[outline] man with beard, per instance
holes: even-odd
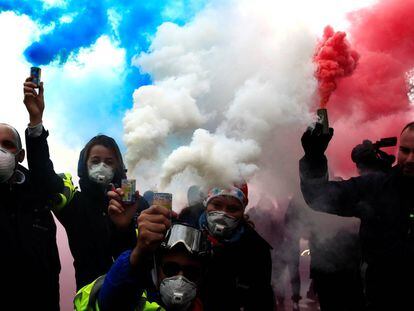
[[[412,287],[408,286],[414,277],[414,268],[412,263],[414,259],[414,197],[412,193],[414,186],[414,122],[406,125],[401,132],[398,155],[398,164],[386,173],[375,173],[349,179],[345,181],[328,181],[327,166],[327,160],[324,153],[333,135],[333,128],[327,134],[323,134],[321,124],[317,123],[314,129],[308,129],[302,137],[302,145],[306,155],[300,160],[300,168],[302,192],[308,204],[314,209],[343,216],[353,216],[361,219],[360,236],[364,262],[366,267],[364,275],[365,279],[365,292],[368,310],[405,310]]]

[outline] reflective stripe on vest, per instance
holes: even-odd
[[[99,311],[98,299],[98,294],[103,284],[105,279],[105,275],[98,278],[93,282],[85,286],[79,290],[74,299],[74,307],[76,311]],[[136,311],[166,311],[158,303],[154,302],[148,302],[147,297],[145,290],[142,295],[139,303],[137,307],[136,306]]]
[[[53,206],[54,210],[58,212],[63,208],[69,204],[73,198],[77,190],[77,188],[73,183],[71,174],[67,173],[62,173],[57,175],[62,179],[64,186],[62,193],[57,194],[60,198],[59,202],[57,203]]]

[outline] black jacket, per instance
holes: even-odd
[[[225,311],[240,310],[250,311],[257,310],[272,311],[275,309],[274,305],[273,292],[271,286],[271,277],[272,265],[270,251],[271,247],[255,230],[248,225],[245,225],[246,228],[239,241],[226,245],[222,247],[218,246],[214,246],[214,253],[208,265],[208,270],[206,274],[204,301],[205,310]]]
[[[86,161],[87,150],[83,149],[81,153],[78,166],[78,174],[80,178],[79,182],[81,190],[76,192],[72,200],[56,214],[59,220],[65,228],[68,238],[70,248],[74,261],[77,290],[92,282],[101,275],[106,274],[115,259],[122,251],[132,248],[135,244],[136,238],[132,222],[131,229],[124,232],[119,232],[114,226],[107,213],[108,204],[107,189],[90,180],[88,177]],[[124,171],[121,173],[116,173],[113,182],[120,187],[121,179],[126,177]],[[139,199],[139,206],[147,205],[141,196]],[[122,164],[122,159],[118,153],[119,160]],[[111,143],[115,144],[114,140],[110,139]]]
[[[0,273],[3,285],[0,294],[4,305],[10,305],[13,310],[59,310],[59,279],[60,265],[58,251],[56,243],[56,227],[50,209],[46,206],[51,194],[62,191],[63,184],[61,180],[55,177],[52,163],[49,159],[49,152],[46,139],[49,134],[45,131],[37,138],[26,137],[28,162],[30,171],[19,165],[17,169],[25,175],[25,181],[21,184],[12,184],[6,183],[0,184],[0,240],[2,252],[0,259]]]
[[[391,306],[395,309],[397,303],[406,303],[408,295],[412,294],[413,286],[405,284],[411,284],[414,274],[414,184],[413,180],[403,175],[397,166],[391,172],[366,175],[339,182],[327,182],[327,162],[325,157],[312,160],[304,156],[300,162],[301,183],[303,196],[312,208],[343,216],[354,216],[361,219],[360,238],[362,244],[363,258],[367,266],[365,275],[366,281],[366,294],[372,310],[385,308]]]

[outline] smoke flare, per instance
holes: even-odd
[[[346,39],[346,33],[342,32],[335,32],[331,26],[327,26],[324,30],[323,38],[317,46],[314,58],[314,60],[317,65],[315,75],[318,81],[318,89],[320,97],[320,102],[321,108],[325,108],[328,101],[332,93],[337,87],[337,81],[341,78],[352,74],[356,67],[360,55],[355,51],[351,49],[349,44]]]

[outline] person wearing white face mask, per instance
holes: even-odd
[[[126,172],[119,148],[114,139],[105,135],[97,135],[90,140],[80,153],[78,168],[79,183],[81,191],[77,190],[73,185],[69,174],[62,174],[66,187],[66,192],[61,195],[62,199],[55,206],[53,211],[66,230],[71,252],[74,258],[74,264],[77,290],[88,284],[109,270],[115,258],[123,251],[133,246],[136,240],[133,229],[122,232],[117,230],[109,218],[107,211],[108,202],[107,191],[113,186],[121,187],[121,180],[126,178]],[[138,207],[147,206],[146,202],[138,195]]]
[[[75,298],[74,304],[77,311],[137,310],[142,311],[158,310],[163,311],[203,311],[202,303],[198,296],[199,289],[203,280],[205,263],[210,254],[208,241],[201,231],[193,227],[172,221],[171,217],[175,216],[173,212],[160,206],[153,206],[142,212],[137,220],[138,232],[138,241],[134,248],[121,254],[108,273],[80,290]],[[120,195],[113,194],[111,204],[117,208],[121,208]]]
[[[248,195],[247,184],[225,187],[215,187],[210,190],[204,201],[205,211],[199,218],[199,226],[208,236],[213,246],[213,255],[209,263],[205,283],[205,290],[201,298],[205,303],[205,310],[247,310],[275,310],[274,304],[273,291],[271,287],[271,276],[272,266],[270,252],[271,247],[254,229],[245,216],[245,209],[248,202]]]
[[[38,86],[31,82],[31,78],[27,78],[23,86],[24,98],[24,103],[29,114],[30,122],[26,131],[26,140],[28,169],[19,164],[25,159],[25,154],[18,131],[9,125],[0,122],[0,244],[2,248],[2,256],[0,256],[0,271],[4,285],[1,296],[11,305],[13,310],[59,310],[59,277],[60,267],[59,256],[56,243],[56,226],[47,203],[53,194],[62,190],[63,184],[53,171],[53,165],[49,158],[49,151],[47,143],[48,132],[43,128],[42,119],[44,108],[43,83]]]

